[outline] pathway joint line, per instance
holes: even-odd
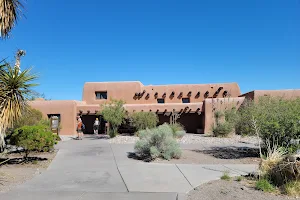
[[[84,190],[80,196],[79,196],[78,200],[81,200],[86,193]]]
[[[119,169],[115,156],[114,152],[112,148],[111,143],[109,143],[110,148],[112,152],[116,166],[120,176],[121,176],[123,182],[126,188],[127,192],[129,192],[129,190],[125,181]]]
[[[233,169],[232,168],[225,166],[227,165],[221,165],[224,167],[230,170],[239,174],[240,175],[242,175],[241,172],[248,173],[246,172],[241,170]]]
[[[175,165],[180,172],[184,177],[192,188],[193,190],[194,188],[190,182],[184,174],[177,165],[176,163]]]

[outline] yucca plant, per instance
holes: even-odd
[[[31,96],[35,94],[31,87],[38,85],[31,82],[36,80],[37,76],[31,73],[31,69],[27,69],[21,72],[20,73],[19,68],[13,67],[8,63],[3,63],[0,72],[0,151],[2,151],[5,145],[4,136],[5,138],[5,132],[7,129],[12,127],[14,122],[20,118],[24,110],[28,109],[28,103],[27,105],[28,100]]]
[[[23,5],[21,0],[0,0],[0,28],[1,38],[7,38],[13,27],[14,27],[22,13]]]

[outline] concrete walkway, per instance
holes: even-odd
[[[158,200],[179,199],[178,197],[184,197],[184,194],[203,183],[220,178],[224,171],[230,171],[232,175],[239,175],[254,171],[257,166],[253,165],[203,165],[181,164],[165,164],[147,163],[127,158],[127,152],[133,152],[133,145],[128,145],[110,144],[104,139],[98,139],[94,137],[90,137],[80,141],[74,140],[60,143],[58,154],[49,167],[47,171],[22,185],[7,193],[0,195],[0,200],[33,200],[37,199],[50,200],[54,199],[58,200],[69,199],[83,200],[92,199],[106,199],[110,200],[119,199],[144,199],[142,200],[154,199]]]

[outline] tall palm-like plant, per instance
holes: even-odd
[[[0,33],[1,33],[0,37],[5,38],[7,38],[10,32],[17,22],[21,14],[22,8],[23,10],[23,5],[21,2],[21,0],[0,0]]]
[[[5,143],[4,139],[7,128],[12,128],[13,124],[22,114],[24,110],[28,109],[28,101],[35,92],[31,88],[37,85],[31,82],[36,80],[37,76],[31,73],[31,69],[27,69],[21,72],[19,70],[17,67],[13,67],[9,64],[5,62],[4,68],[1,69],[0,74],[0,151],[3,150]]]

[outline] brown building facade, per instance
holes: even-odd
[[[160,85],[156,86],[152,85],[144,86],[141,82],[135,81],[130,82],[88,82],[84,84],[82,101],[68,100],[53,100],[47,101],[40,98],[29,103],[32,107],[41,111],[45,117],[50,117],[54,115],[59,117],[62,128],[60,132],[61,135],[76,135],[76,116],[81,115],[86,128],[86,133],[92,133],[93,123],[96,117],[100,118],[101,124],[100,133],[104,128],[104,120],[97,114],[101,109],[100,105],[113,99],[122,99],[127,103],[123,106],[129,113],[136,112],[154,112],[158,114],[160,124],[170,121],[170,115],[174,112],[178,113],[180,117],[177,121],[185,126],[187,133],[209,133],[212,125],[214,121],[213,116],[213,111],[217,109],[220,110],[232,107],[238,108],[243,102],[245,98],[249,98],[253,99],[262,96],[270,95],[273,96],[281,96],[289,98],[296,97],[300,97],[300,90],[251,91],[245,94],[241,94],[240,89],[237,83],[211,84]]]

